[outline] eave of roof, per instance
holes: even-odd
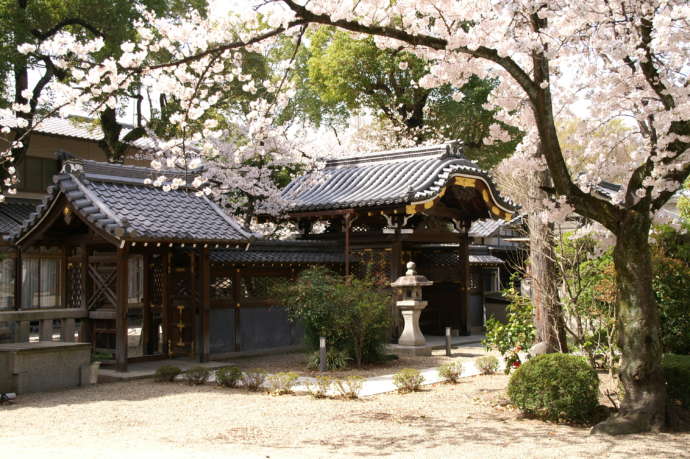
[[[48,188],[48,194],[34,212],[10,238],[20,245],[53,211],[54,206],[64,197],[73,211],[83,220],[100,232],[109,240],[155,242],[233,243],[249,241],[257,236],[244,230],[214,203],[204,196],[199,196],[186,189],[166,191],[145,183],[145,177],[163,173],[170,178],[184,173],[173,171],[156,171],[145,168],[76,160],[68,160],[62,172],[54,177],[54,185]]]
[[[514,205],[499,195],[489,174],[463,156],[461,145],[455,141],[446,144],[412,149],[381,152],[360,156],[328,161],[323,170],[297,178],[283,191],[283,198],[292,203],[288,208],[288,213],[350,208],[381,207],[412,204],[426,201],[444,192],[445,186],[455,177],[465,177],[482,181],[488,189],[495,204],[509,215],[514,211]]]

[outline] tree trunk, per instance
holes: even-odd
[[[535,325],[537,332],[537,340],[547,344],[547,352],[568,352],[563,314],[558,295],[557,274],[557,267],[554,250],[553,223],[544,223],[537,213],[542,207],[541,203],[548,197],[542,189],[548,177],[546,171],[534,175],[529,182],[530,212],[528,220],[530,243],[530,271],[532,298],[535,309]]]
[[[618,327],[618,343],[622,352],[619,376],[626,391],[618,413],[592,429],[592,433],[625,434],[648,431],[658,431],[664,427],[666,419],[666,396],[665,381],[661,365],[660,321],[652,287],[652,265],[648,237],[651,223],[649,217],[634,211],[628,211],[619,225],[620,229],[614,251],[614,264],[617,276],[618,293],[616,318]]]

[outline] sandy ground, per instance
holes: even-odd
[[[404,395],[392,393],[352,401],[338,400],[315,400],[305,395],[274,396],[212,386],[192,387],[177,383],[157,384],[147,380],[124,383],[104,384],[90,388],[23,396],[15,405],[0,407],[0,457],[100,458],[123,457],[209,458],[224,457],[343,457],[370,456],[425,457],[690,457],[690,434],[650,434],[615,438],[589,435],[587,428],[557,425],[522,419],[504,403],[505,375],[469,377],[458,384],[429,386],[422,392]]]
[[[404,368],[410,368],[423,369],[437,367],[445,363],[453,361],[470,361],[480,356],[491,354],[498,356],[500,354],[487,352],[480,344],[474,345],[464,345],[453,348],[451,357],[446,357],[444,349],[432,351],[432,356],[425,356],[419,357],[409,356],[373,365],[366,365],[360,369],[353,367],[345,370],[329,372],[329,376],[338,377],[343,377],[351,375],[359,375],[365,377],[371,377],[395,373]],[[303,376],[319,376],[319,371],[311,371],[307,369],[307,353],[288,353],[288,354],[235,358],[230,362],[245,370],[256,368],[263,368],[269,372],[292,371],[296,372]]]

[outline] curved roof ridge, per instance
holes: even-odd
[[[327,160],[324,168],[334,168],[368,163],[381,162],[389,162],[406,160],[429,156],[451,156],[466,159],[462,152],[463,146],[460,141],[456,140],[440,144],[421,146],[403,149],[395,149],[373,152],[363,153]]]

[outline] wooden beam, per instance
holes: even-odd
[[[117,285],[116,292],[117,301],[116,310],[116,365],[117,371],[123,372],[127,372],[128,342],[128,323],[127,319],[128,299],[128,254],[126,248],[117,248],[117,277],[116,281]]]

